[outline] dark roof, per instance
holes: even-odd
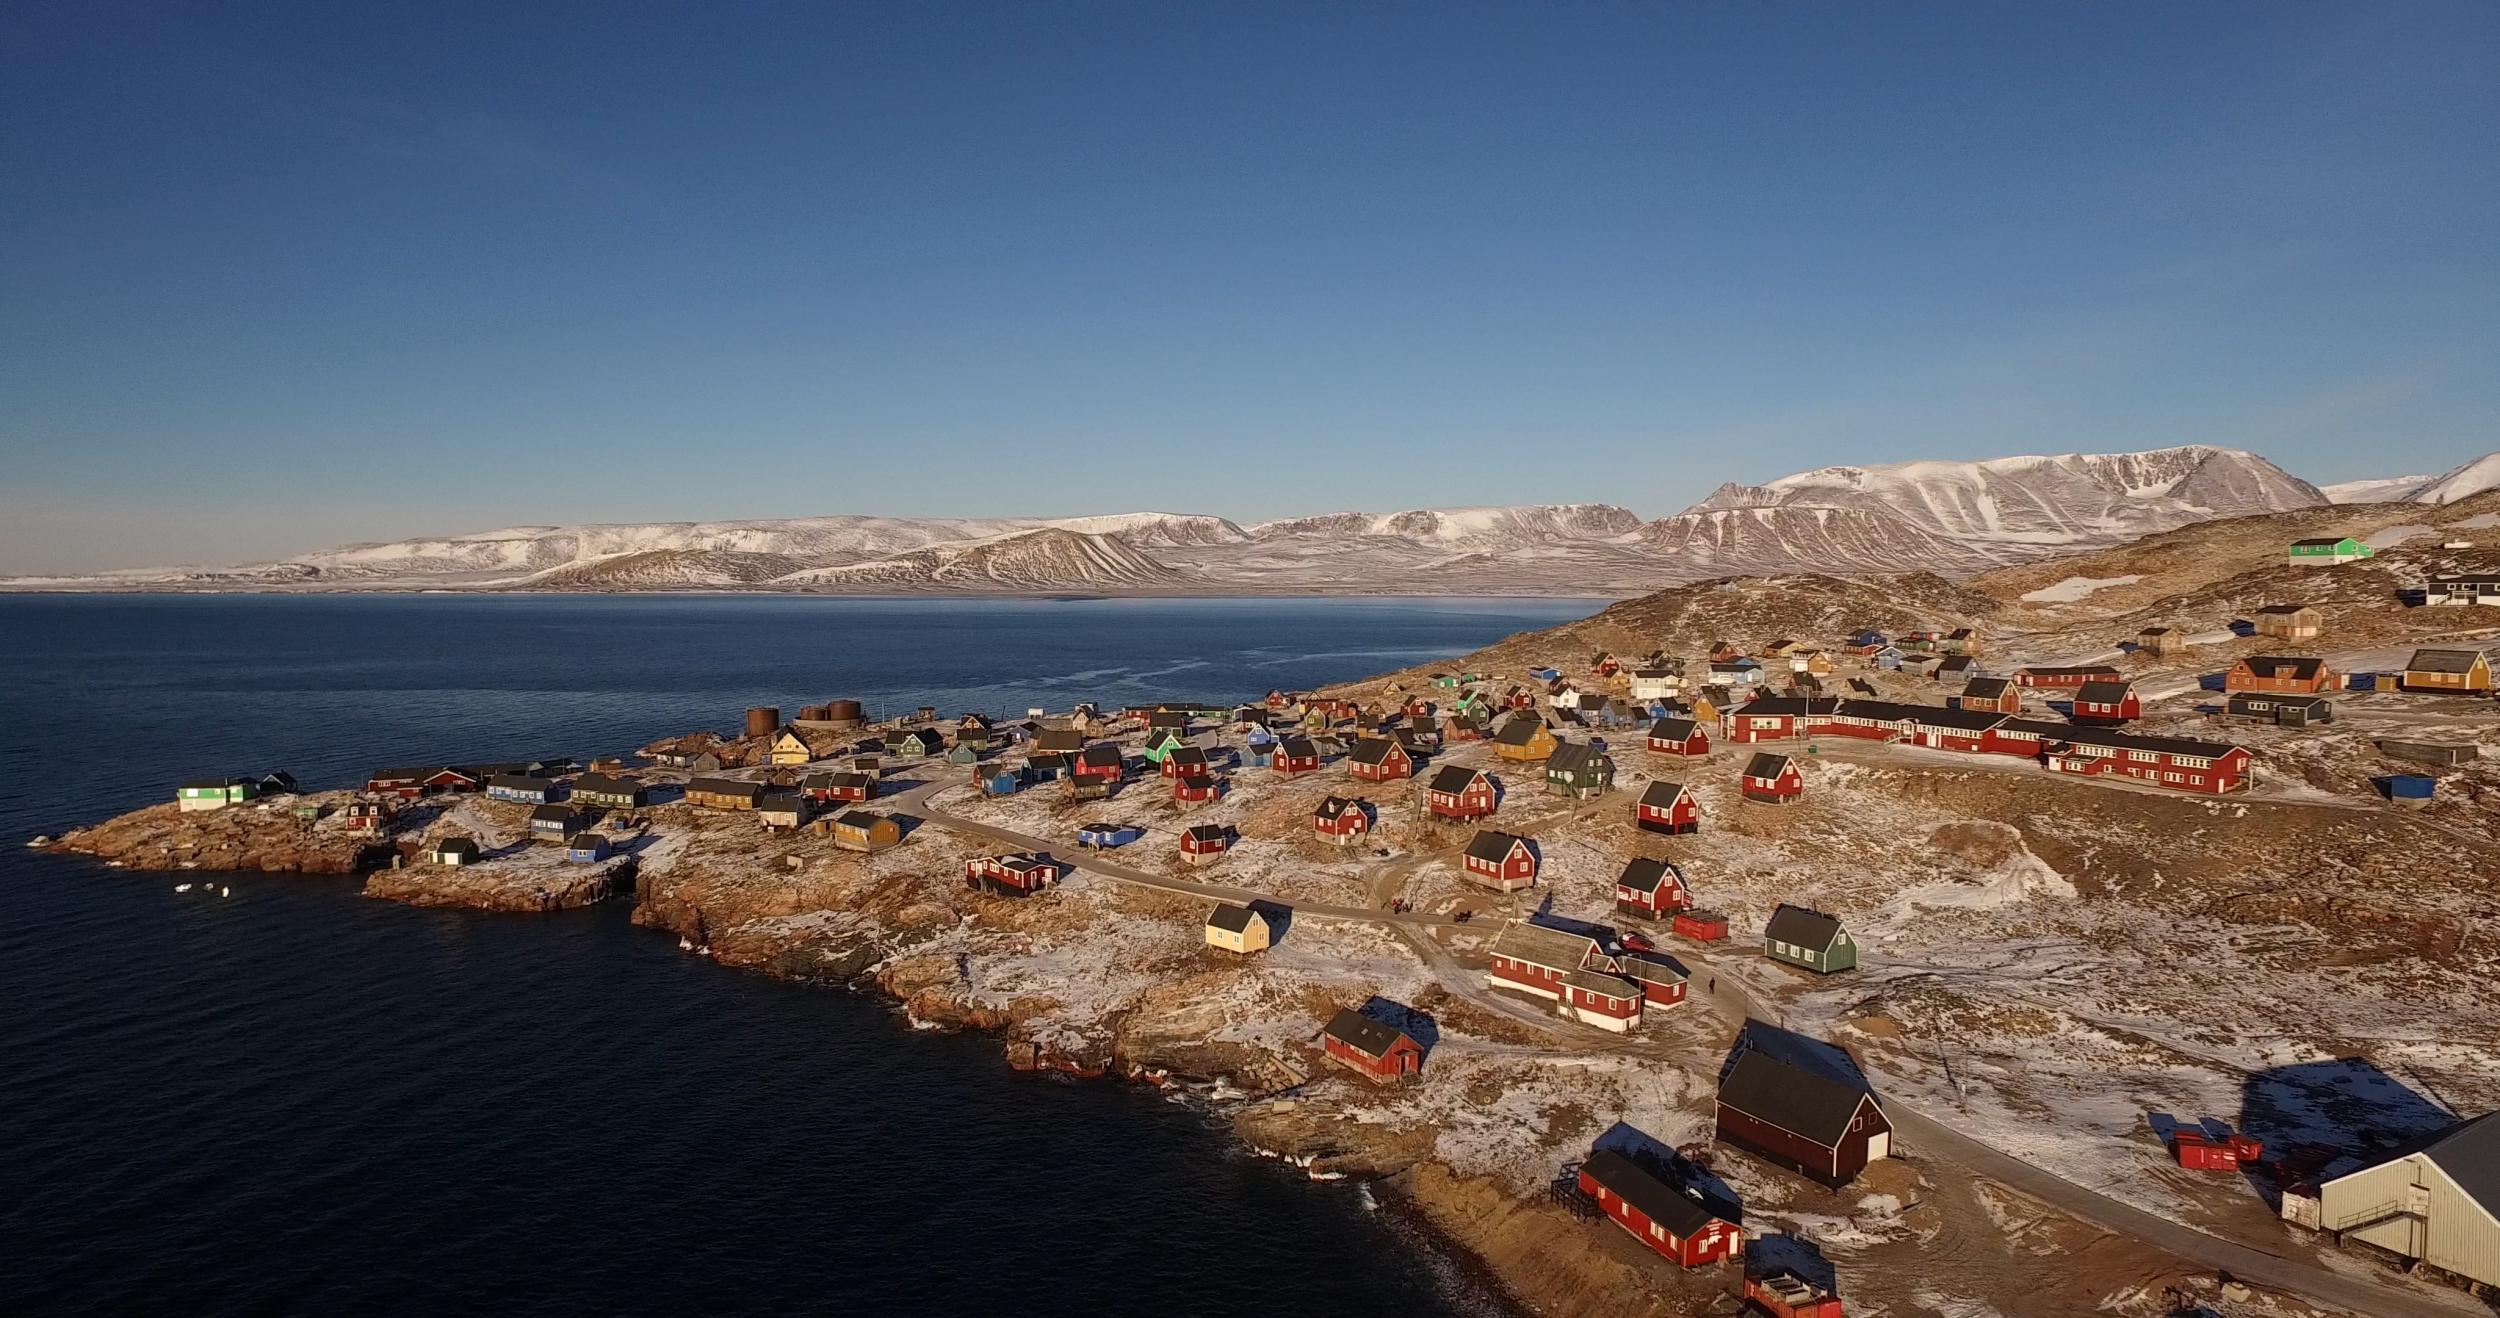
[[[1689,740],[1698,727],[1694,718],[1661,718],[1653,723],[1648,732],[1648,736],[1653,739],[1678,742]]]
[[[567,804],[538,804],[530,813],[529,818],[531,822],[560,822],[577,820],[583,817],[582,811]]]
[[[2038,675],[2081,675],[2115,677],[2122,676],[2117,668],[2105,665],[2052,666],[2044,665],[2028,665],[2018,671]]]
[[[1533,716],[1523,714],[1511,718],[1502,725],[1494,739],[1497,743],[1515,746],[1524,746],[1530,744],[1543,727],[1542,721]]]
[[[1583,1173],[1644,1217],[1678,1237],[1688,1238],[1720,1219],[1710,1209],[1614,1149],[1595,1151],[1582,1165]]]
[[[2242,660],[2254,675],[2273,679],[2315,680],[2325,660],[2317,657],[2248,656]]]
[[[1777,908],[1766,925],[1766,937],[1782,942],[1826,951],[1842,932],[1842,924],[1837,918],[1803,907],[1783,904]]]
[[[1285,737],[1276,743],[1277,754],[1289,759],[1315,758],[1319,754],[1316,745],[1309,737]]]
[[[2154,736],[2113,730],[2083,727],[2068,727],[2055,734],[2072,743],[2124,750],[2141,750],[2154,753],[2216,759],[2241,748],[2234,744],[2207,742],[2181,738]]]
[[[1839,1047],[1757,1021],[1747,1021],[1720,1078],[1718,1097],[1721,1103],[1826,1147],[1837,1147],[1846,1136],[1851,1118],[1872,1094],[1853,1060]]]
[[[1211,824],[1203,824],[1190,827],[1184,830],[1184,837],[1201,842],[1224,841],[1228,836],[1227,826]]]
[[[2486,1114],[2423,1135],[2402,1143],[2369,1161],[2360,1171],[2419,1153],[2441,1169],[2466,1194],[2491,1214],[2500,1215],[2500,1120],[2494,1120],[2495,1114]]]
[[[1513,921],[1502,929],[1488,949],[1488,954],[1504,956],[1539,966],[1568,972],[1582,968],[1598,950],[1595,940],[1586,935],[1525,921]]]
[[[1315,808],[1314,813],[1318,819],[1332,821],[1341,817],[1350,811],[1359,811],[1358,801],[1330,794]]]
[[[2010,679],[1998,677],[1972,678],[1966,685],[1962,693],[1965,698],[1988,699],[2000,699],[2013,687]]]
[[[2077,690],[2076,701],[2106,704],[2120,704],[2132,694],[2132,684],[2126,681],[2089,681]]]
[[[726,796],[753,801],[759,799],[766,793],[765,783],[718,777],[699,777],[689,780],[684,789],[687,795],[701,794]]]
[[[1224,904],[1216,907],[1207,920],[1208,925],[1234,933],[1244,933],[1257,913],[1250,908],[1242,905]]]
[[[2265,606],[2255,611],[2259,616],[2282,616],[2296,614],[2311,609],[2307,604],[2281,604]]]
[[[1116,767],[1120,765],[1122,759],[1120,750],[1116,745],[1109,743],[1097,743],[1085,747],[1077,757],[1080,762],[1090,766],[1103,766]]]
[[[474,839],[464,836],[454,836],[438,840],[433,849],[436,854],[452,853],[474,856],[480,854],[480,846]]]
[[[1549,774],[1578,775],[1585,772],[1599,772],[1611,769],[1611,758],[1598,744],[1587,742],[1578,743],[1562,742],[1546,761]]]
[[[1743,773],[1746,778],[1776,779],[1790,767],[1789,757],[1767,752],[1757,752],[1750,759]]]
[[[1401,1040],[1409,1037],[1403,1031],[1365,1015],[1353,1009],[1339,1009],[1325,1026],[1324,1033],[1340,1040],[1367,1056],[1384,1057]]]
[[[1617,880],[1618,886],[1627,887],[1642,893],[1654,893],[1662,884],[1677,876],[1671,863],[1661,859],[1636,857],[1627,863]]]
[[[489,788],[499,787],[512,790],[545,792],[556,785],[553,779],[516,774],[495,774],[486,781]]]
[[[583,774],[574,781],[572,790],[575,795],[589,794],[608,795],[630,795],[643,790],[643,785],[634,781],[603,774]]]
[[[1637,805],[1662,810],[1671,808],[1677,800],[1686,794],[1685,785],[1665,780],[1653,780],[1643,792]]]
[[[1387,762],[1393,753],[1406,754],[1405,748],[1395,740],[1376,737],[1366,737],[1358,740],[1348,757],[1353,763],[1377,765]]]
[[[192,779],[181,782],[179,788],[185,790],[214,790],[253,785],[256,780],[237,777],[212,779]]]
[[[1618,970],[1625,976],[1645,983],[1674,984],[1689,981],[1689,973],[1680,963],[1666,953],[1651,951],[1626,950],[1615,957]]]
[[[1034,742],[1039,749],[1054,751],[1077,751],[1085,748],[1086,740],[1084,732],[1071,728],[1046,728],[1035,734]]]
[[[2406,666],[2407,671],[2443,673],[2469,673],[2475,662],[2484,657],[2480,651],[2469,649],[2426,649],[2416,651]]]
[[[806,798],[794,792],[768,792],[760,800],[759,809],[765,811],[803,813],[807,807]]]
[[[885,817],[868,811],[858,810],[849,810],[838,816],[835,821],[836,825],[843,828],[866,830],[883,821]]]
[[[1937,706],[1906,706],[1899,716],[1923,726],[1970,732],[1984,731],[2002,723],[2009,716],[1997,711],[1960,709]]]
[[[1427,791],[1449,794],[1459,794],[1464,792],[1483,774],[1482,770],[1456,765],[1447,765],[1438,769],[1427,783]]]
[[[1192,746],[1174,747],[1166,756],[1166,763],[1185,766],[1190,765],[1205,766],[1208,761],[1207,753],[1203,748]]]
[[[1492,830],[1483,830],[1476,833],[1466,849],[1465,855],[1470,858],[1489,863],[1500,864],[1514,848],[1522,844],[1523,839],[1511,834]]]
[[[2317,537],[2298,539],[2292,542],[2294,546],[2333,546],[2341,543],[2349,537]]]

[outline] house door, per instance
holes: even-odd
[[[1867,1157],[1870,1162],[1889,1157],[1889,1145],[1890,1131],[1876,1133],[1869,1138],[1867,1149]]]

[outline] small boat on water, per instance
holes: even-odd
[[[194,884],[186,882],[175,886],[174,890],[178,893],[190,891]]]

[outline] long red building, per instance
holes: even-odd
[[[1577,1183],[1609,1217],[1655,1251],[1690,1269],[1743,1254],[1743,1231],[1739,1223],[1728,1220],[1616,1150],[1596,1151],[1582,1164]]]

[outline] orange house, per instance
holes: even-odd
[[[2231,692],[2252,692],[2278,694],[2316,694],[2331,690],[2336,676],[2320,657],[2248,656],[2235,661],[2225,677],[2225,690]]]

